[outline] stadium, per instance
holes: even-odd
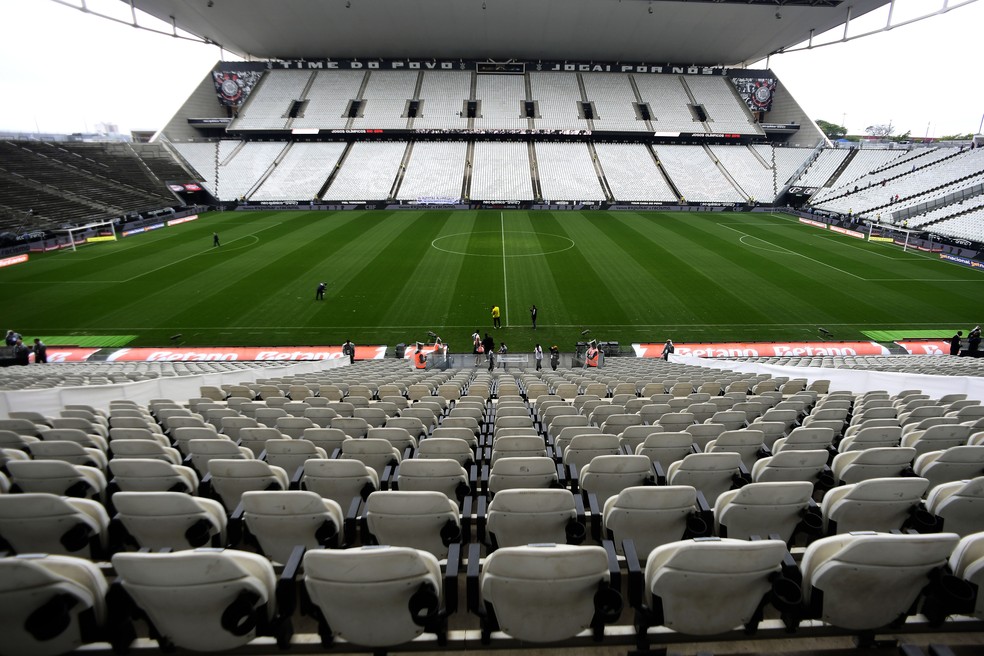
[[[619,653],[976,654],[984,643],[984,361],[979,354],[984,252],[984,137],[833,139],[768,65],[770,56],[801,49],[887,8],[891,30],[894,0],[490,0],[470,2],[371,0],[129,0],[107,20],[221,48],[225,53],[158,131],[130,140],[11,133],[0,138],[0,278],[9,329],[0,362],[0,654],[432,652],[506,649]],[[907,22],[930,21],[969,2],[943,2]]]

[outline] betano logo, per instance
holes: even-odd
[[[791,343],[716,343],[674,344],[676,355],[710,358],[795,356],[856,355],[889,355],[888,349],[874,342],[811,342]],[[663,344],[632,344],[637,357],[656,358],[661,356]]]

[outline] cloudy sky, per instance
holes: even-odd
[[[4,102],[0,102],[0,130],[59,132],[92,131],[97,123],[117,123],[121,131],[158,129],[164,125],[220,56],[218,48],[144,32],[91,16],[47,0],[6,0],[0,9],[0,85]],[[910,130],[913,136],[939,136],[977,131],[984,114],[984,86],[980,82],[980,29],[984,22],[984,2],[974,2],[941,15],[885,33],[807,51],[771,57],[770,66],[812,118],[846,124],[851,133],[862,133],[866,125],[892,123],[899,134]],[[942,5],[942,0],[896,0],[895,23]],[[89,6],[127,19],[130,10],[119,0],[88,0]],[[886,24],[887,8],[855,22],[852,35]]]

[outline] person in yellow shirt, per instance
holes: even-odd
[[[491,308],[491,314],[494,328],[501,328],[500,311],[500,307],[496,305]]]

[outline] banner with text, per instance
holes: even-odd
[[[311,347],[242,347],[156,348],[89,349],[62,349],[49,346],[48,359],[52,362],[86,362],[96,353],[101,351],[107,354],[105,361],[111,362],[218,361],[318,361],[342,359],[347,357],[342,352],[342,346],[315,346]],[[357,360],[384,359],[387,346],[356,346],[355,356]]]
[[[676,355],[710,358],[745,357],[780,357],[841,355],[890,355],[890,350],[874,342],[787,342],[785,343],[710,343],[674,344]],[[637,357],[644,358],[660,358],[664,345],[661,343],[638,343],[632,345]]]

